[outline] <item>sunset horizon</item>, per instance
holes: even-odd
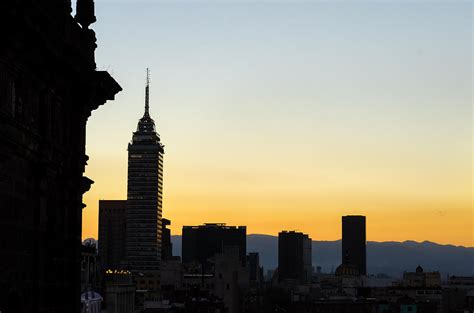
[[[0,313],[446,313],[474,312],[473,109],[473,2],[468,1],[184,0],[4,0],[0,6],[0,234],[2,265],[0,276]]]
[[[98,199],[126,199],[127,173],[127,145],[143,111],[146,67],[151,68],[150,111],[165,147],[164,162],[163,216],[171,220],[171,233],[179,234],[183,225],[193,225],[217,220],[233,225],[246,225],[250,232],[277,234],[280,229],[300,229],[319,241],[340,238],[340,216],[350,214],[366,215],[368,240],[429,241],[473,247],[472,181],[472,74],[467,64],[472,58],[469,29],[470,15],[463,4],[433,3],[325,3],[208,3],[202,4],[157,2],[117,3],[113,6],[99,2],[96,11],[100,22],[95,27],[104,44],[97,50],[98,68],[114,64],[111,70],[125,88],[110,105],[100,107],[88,121],[86,149],[89,159],[85,174],[96,182],[84,196],[83,237],[97,237]],[[134,20],[122,31],[136,50],[122,49],[118,35],[108,28],[124,18]],[[184,19],[187,27],[179,26]]]

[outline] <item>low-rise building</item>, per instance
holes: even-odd
[[[136,287],[133,281],[132,275],[129,271],[119,270],[108,270],[105,274],[105,307],[107,313],[134,313],[135,307],[135,295]]]
[[[403,279],[401,282],[401,286],[406,287],[424,287],[431,288],[440,287],[441,283],[441,277],[439,271],[429,272],[425,272],[421,266],[418,266],[415,272],[405,272],[403,275]]]
[[[97,250],[95,245],[89,244],[87,245],[82,245],[81,248],[81,293],[88,291],[98,291],[100,286],[100,269],[97,258]]]
[[[102,296],[96,292],[92,291],[86,291],[81,294],[81,313],[101,313],[102,302],[103,300]]]

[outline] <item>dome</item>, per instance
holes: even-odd
[[[419,264],[416,269],[416,273],[423,273],[423,269]]]
[[[81,294],[81,302],[96,301],[101,301],[103,300],[102,296],[98,293],[93,291],[88,291]]]
[[[335,275],[338,276],[356,276],[354,277],[360,276],[360,274],[358,268],[354,264],[348,263],[344,263],[342,264],[336,268]]]

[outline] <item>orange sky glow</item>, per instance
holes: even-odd
[[[88,121],[86,150],[89,157],[85,175],[96,182],[84,196],[83,238],[98,237],[98,199],[126,199],[127,145],[143,113],[145,68],[151,68],[150,111],[165,147],[163,217],[170,219],[172,234],[180,234],[182,226],[214,222],[247,226],[247,233],[277,235],[280,230],[298,230],[309,234],[313,240],[336,240],[341,238],[341,215],[362,214],[367,216],[367,240],[372,241],[427,240],[445,244],[474,246],[472,123],[472,2],[394,1],[221,1],[97,1],[97,22],[93,25],[98,39],[97,66],[110,72],[124,89],[116,98],[94,111]]]

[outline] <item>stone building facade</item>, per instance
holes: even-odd
[[[90,187],[93,181],[83,175],[88,158],[85,153],[86,122],[92,111],[114,97],[122,88],[107,72],[96,70],[94,55],[96,40],[94,31],[88,28],[95,21],[93,0],[78,0],[75,18],[71,14],[71,2],[67,0],[34,1],[30,0],[5,0],[0,3],[0,204],[1,211],[0,228],[0,309],[1,313],[46,312],[80,312],[81,252],[82,196]]]

